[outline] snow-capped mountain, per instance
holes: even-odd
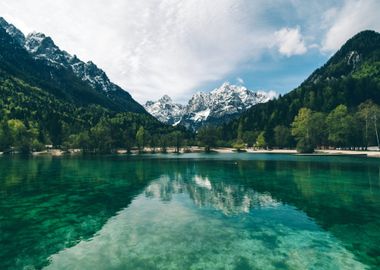
[[[110,81],[105,72],[90,61],[84,62],[78,59],[76,55],[72,55],[58,47],[51,38],[42,33],[35,32],[28,34],[25,38],[24,34],[13,25],[8,23],[0,16],[0,27],[4,28],[8,34],[12,37],[33,56],[33,58],[43,61],[50,66],[57,68],[71,69],[76,76],[83,81],[96,90],[101,92],[105,92],[107,96],[121,107],[125,106],[127,110],[131,110],[137,112],[145,112],[142,106],[133,100],[129,93]]]
[[[172,99],[169,96],[165,95],[162,98],[155,102],[151,101],[146,102],[145,107],[146,110],[160,121],[167,124],[172,125],[178,124],[178,123],[181,119],[183,114],[184,106],[180,104],[173,103]]]
[[[75,55],[71,55],[65,51],[59,49],[50,37],[44,35],[43,33],[34,32],[26,36],[24,47],[37,59],[47,60],[49,65],[52,65],[58,67],[71,68],[78,77],[84,81],[88,82],[93,88],[108,92],[117,90],[117,86],[111,82],[103,70],[99,69],[94,63],[90,61],[86,63],[77,58]]]
[[[146,110],[162,122],[169,124],[180,124],[190,129],[196,130],[205,124],[215,124],[225,122],[237,116],[251,107],[256,104],[266,102],[278,95],[274,92],[264,92],[262,91],[254,92],[243,86],[232,85],[228,83],[224,83],[221,87],[215,89],[208,93],[199,92],[193,95],[186,106],[176,104],[166,95],[157,102],[148,101],[145,105]]]
[[[20,44],[24,44],[25,42],[25,37],[23,33],[13,25],[11,24],[10,24],[1,17],[0,18],[0,27],[1,27],[6,30],[7,33],[16,40]]]

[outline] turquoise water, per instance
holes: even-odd
[[[376,159],[341,157],[306,157],[286,155],[243,154],[215,154],[149,155],[126,157],[110,157],[42,158],[0,157],[0,269],[241,269],[380,269],[380,160]]]

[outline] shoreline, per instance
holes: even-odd
[[[380,151],[364,151],[360,150],[356,151],[348,150],[317,150],[313,153],[307,154],[296,153],[298,152],[294,149],[273,149],[269,150],[261,149],[253,149],[251,148],[238,151],[234,148],[223,147],[219,148],[212,148],[210,153],[225,154],[239,153],[260,154],[288,154],[302,156],[350,156],[363,157],[380,158]],[[66,151],[59,149],[53,149],[37,152],[32,152],[31,155],[34,156],[52,156],[57,157],[69,155],[81,155],[83,152],[79,149],[70,149]],[[204,153],[204,148],[202,147],[193,146],[181,150],[178,154],[197,153]],[[164,154],[158,149],[153,153],[151,148],[145,148],[141,154],[138,150],[134,149],[130,153],[131,155],[148,154]],[[119,155],[128,155],[127,151],[124,149],[117,149],[114,154]],[[174,148],[168,146],[166,154],[172,154],[176,153]],[[0,156],[6,156],[6,154],[0,151]],[[10,155],[16,155],[19,153],[14,153]]]

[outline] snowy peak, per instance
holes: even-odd
[[[171,98],[167,95],[165,95],[157,101],[156,102],[152,101],[147,101],[145,105],[144,106],[146,110],[160,121],[167,124],[172,125],[178,124],[179,120],[180,121],[183,114],[184,107],[183,105],[174,103]]]
[[[71,55],[67,52],[59,48],[50,37],[42,33],[32,32],[25,37],[23,33],[14,26],[8,23],[4,18],[0,17],[0,28],[4,29],[8,35],[12,38],[12,42],[16,45],[20,45],[33,58],[52,68],[53,68],[76,77],[95,90],[101,96],[106,98],[113,104],[116,109],[146,113],[142,106],[132,99],[129,93],[110,81],[105,72],[90,61],[86,63],[82,61],[74,55]]]
[[[208,108],[209,96],[210,95],[200,92],[195,93],[193,96],[189,101],[186,107],[186,111],[190,113],[190,112],[206,110]]]
[[[0,27],[4,28],[9,35],[11,36],[35,58],[44,61],[49,65],[58,68],[62,68],[71,69],[77,77],[86,82],[92,87],[100,91],[110,92],[111,91],[122,90],[119,87],[111,82],[104,71],[96,66],[93,62],[90,61],[86,63],[76,57],[71,55],[65,51],[60,49],[54,42],[51,37],[39,32],[32,32],[25,37],[23,33],[14,26],[1,17],[0,18]]]
[[[65,67],[69,67],[68,61],[73,57],[66,52],[60,50],[58,46],[57,47],[50,37],[44,35],[43,33],[34,32],[27,35],[24,46],[27,51],[32,54],[34,58],[43,60],[47,60],[49,65],[53,65],[58,67],[60,66]]]
[[[112,91],[116,91],[117,86],[111,82],[104,71],[96,66],[93,62],[90,61],[86,63],[77,58],[75,55],[73,56],[58,47],[50,37],[44,35],[43,33],[33,32],[27,36],[24,47],[37,59],[45,60],[50,65],[58,67],[70,68],[80,79],[86,82],[95,89],[107,92]]]
[[[266,102],[278,96],[275,92],[265,92],[261,91],[255,92],[249,90],[243,86],[232,85],[227,82],[220,87],[215,89],[208,93],[198,92],[193,95],[186,106],[173,103],[170,97],[166,95],[161,98],[157,102],[149,101],[145,104],[145,109],[163,123],[172,124],[179,123],[190,129],[195,130],[206,124],[214,124],[226,122],[258,103]]]
[[[8,23],[3,17],[0,17],[0,27],[1,27],[12,37],[21,45],[22,45],[22,47],[25,42],[25,37],[23,33],[13,25]]]
[[[42,33],[34,32],[29,34],[26,38],[25,47],[35,58],[43,59],[48,61],[52,64],[58,65],[62,66],[66,68],[71,68],[74,72],[79,77],[83,80],[92,83],[96,86],[96,82],[106,85],[110,83],[108,78],[105,72],[99,68],[91,61],[89,61],[86,63],[78,59],[76,55],[73,56],[65,51],[60,49],[49,36],[44,36],[46,35]]]
[[[172,103],[172,100],[168,95],[164,95],[160,100],[159,98],[159,102],[163,104],[165,103],[169,104]]]

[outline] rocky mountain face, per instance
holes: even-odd
[[[115,84],[111,82],[105,72],[99,68],[92,62],[83,62],[74,55],[71,55],[67,52],[59,48],[50,37],[46,36],[42,33],[32,32],[25,37],[24,34],[13,25],[8,23],[4,19],[0,17],[0,25],[6,32],[9,35],[36,60],[43,62],[48,66],[57,70],[65,70],[73,73],[76,77],[106,98],[120,111],[145,112],[144,108],[133,99],[130,94]]]
[[[171,98],[167,95],[164,95],[162,98],[155,102],[151,101],[146,102],[145,107],[148,112],[154,116],[160,121],[167,124],[171,125],[175,125],[178,124],[182,117],[185,106],[173,102]]]
[[[272,99],[277,95],[273,92],[253,92],[242,86],[232,85],[228,83],[224,83],[221,87],[215,89],[208,93],[199,92],[193,95],[187,105],[176,104],[166,95],[156,102],[148,101],[145,105],[146,110],[162,122],[173,125],[180,124],[189,129],[195,130],[206,124],[218,124],[226,122],[234,118],[254,105],[258,103],[262,103]]]
[[[99,68],[91,61],[86,63],[77,58],[75,55],[71,55],[65,51],[61,50],[56,46],[51,38],[44,35],[43,33],[35,32],[28,34],[23,45],[36,59],[46,60],[49,65],[59,67],[70,68],[82,80],[90,84],[93,88],[107,92],[112,91],[117,91],[119,87],[111,82],[104,71]]]

